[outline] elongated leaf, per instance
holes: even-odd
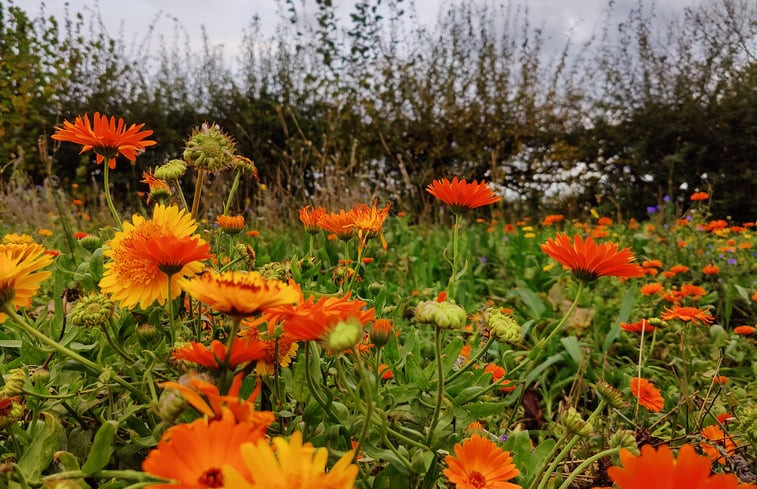
[[[99,470],[103,469],[109,462],[113,449],[113,443],[118,426],[118,423],[109,420],[102,424],[95,435],[94,440],[86,461],[82,467],[82,473],[86,476],[91,475]]]
[[[43,411],[44,423],[40,425],[36,432],[32,434],[32,441],[18,462],[18,467],[24,474],[27,480],[32,481],[38,480],[43,470],[47,468],[52,461],[53,455],[58,449],[63,429],[60,423],[56,417],[49,413]]]

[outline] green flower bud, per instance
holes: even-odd
[[[240,155],[234,155],[232,159],[232,166],[235,170],[239,170],[245,173],[249,174],[253,176],[257,179],[258,177],[258,171],[253,161],[250,159]]]
[[[91,253],[102,246],[102,239],[98,236],[90,234],[78,240],[78,244],[83,248]]]
[[[40,367],[40,368],[35,369],[31,376],[32,383],[37,384],[43,384],[47,383],[50,379],[50,374],[49,370]]]
[[[154,201],[160,203],[162,203],[172,195],[170,189],[165,187],[159,186],[154,187],[156,188],[151,189],[148,198],[148,202]]]
[[[393,329],[391,321],[387,319],[376,319],[373,324],[370,331],[370,340],[376,347],[380,348],[387,344],[392,333]]]
[[[171,180],[178,179],[183,176],[186,171],[187,165],[183,160],[178,159],[174,159],[157,168],[154,172],[154,177],[163,180]]]
[[[43,489],[80,489],[81,487],[77,481],[69,479],[54,479],[46,481],[43,485]]]
[[[354,346],[362,339],[363,333],[363,326],[357,318],[350,318],[345,321],[337,323],[328,334],[326,341],[327,348],[334,352],[338,352],[350,349]]]
[[[373,282],[368,285],[368,289],[372,294],[376,295],[385,290],[386,290],[386,286],[383,283],[379,282]]]
[[[282,281],[286,281],[292,277],[291,268],[289,262],[271,262],[257,269],[258,272],[268,280],[274,279]]]
[[[22,389],[27,377],[26,371],[21,368],[15,368],[10,371],[7,378],[5,378],[5,384],[0,390],[0,398],[3,398],[17,396],[22,393]]]
[[[653,317],[648,319],[649,324],[655,327],[662,328],[668,327],[670,325],[665,321],[664,320],[657,318]]]
[[[160,417],[164,422],[171,423],[177,419],[187,406],[186,401],[175,391],[169,389],[162,392],[159,398],[157,411]]]
[[[432,324],[441,329],[459,329],[464,326],[467,317],[464,308],[450,302],[423,301],[416,306],[415,315],[415,320],[422,324]]]
[[[595,389],[599,396],[611,407],[617,409],[623,409],[628,406],[627,402],[624,400],[621,392],[612,386],[603,379],[600,379],[595,385]]]
[[[565,428],[571,433],[583,437],[590,437],[593,433],[593,427],[588,423],[584,421],[579,413],[572,407],[560,415],[559,424]]]
[[[190,164],[203,169],[213,172],[219,171],[227,168],[232,164],[235,154],[235,143],[231,137],[224,133],[222,129],[216,124],[211,125],[204,123],[203,125],[195,129],[186,143],[186,148],[183,154],[183,158]]]
[[[235,248],[237,252],[241,255],[245,257],[248,268],[254,268],[256,259],[256,253],[253,247],[247,244],[242,243],[238,243]]]
[[[146,343],[150,343],[155,339],[160,337],[161,333],[156,327],[148,323],[144,323],[137,326],[136,331],[138,339]]]
[[[513,344],[518,343],[522,341],[522,331],[520,326],[514,318],[508,314],[502,313],[500,309],[494,309],[489,311],[487,321],[487,325],[492,335],[494,335],[498,341]]]
[[[99,327],[107,323],[113,314],[114,306],[113,302],[104,294],[93,294],[82,298],[78,300],[69,314],[69,321],[73,326],[94,327]]]
[[[639,450],[633,433],[627,430],[621,430],[612,434],[609,440],[609,448],[622,448],[626,449],[635,455],[639,455]]]

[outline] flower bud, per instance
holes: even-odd
[[[100,237],[92,234],[88,234],[82,238],[78,240],[78,244],[83,248],[91,253],[92,253],[96,250],[102,246],[102,241]]]
[[[232,159],[232,167],[236,170],[238,170],[251,175],[255,178],[259,178],[258,175],[258,171],[253,161],[246,157],[239,155],[234,155]]]
[[[489,311],[487,321],[487,325],[492,335],[494,335],[498,341],[512,344],[522,342],[522,331],[520,326],[514,318],[508,314],[502,313],[500,309],[494,309]]]
[[[623,409],[628,406],[627,402],[623,398],[622,393],[609,384],[604,379],[600,379],[595,385],[595,389],[599,396],[611,407],[617,409]]]
[[[172,180],[180,178],[186,172],[187,164],[182,160],[178,159],[174,159],[155,169],[154,174],[155,177],[163,180]]]
[[[640,453],[633,433],[627,430],[619,430],[611,435],[608,442],[610,448],[623,448],[631,452],[632,454],[637,455]]]
[[[172,390],[164,390],[161,394],[158,403],[158,414],[163,421],[170,423],[176,420],[186,407],[187,405],[186,401],[176,392]]]
[[[51,376],[49,371],[45,368],[40,367],[40,368],[35,369],[31,376],[32,383],[37,384],[44,384],[49,381]]]
[[[363,326],[357,318],[350,318],[345,321],[341,321],[334,326],[328,334],[326,341],[328,349],[334,352],[338,352],[350,349],[354,346],[362,339],[363,331]]]
[[[583,437],[588,437],[592,435],[593,431],[593,427],[588,423],[584,421],[579,413],[572,407],[560,415],[559,424],[566,428],[571,433]]]
[[[378,348],[382,347],[387,344],[392,333],[393,329],[391,321],[386,319],[376,319],[371,327],[370,336],[370,341]]]
[[[415,315],[416,321],[422,324],[432,324],[441,329],[458,329],[463,327],[466,321],[466,315],[463,308],[450,302],[424,301],[416,306]]]
[[[186,148],[183,154],[183,158],[190,164],[202,169],[212,172],[220,171],[229,167],[233,161],[235,150],[235,143],[231,137],[224,133],[222,129],[216,124],[211,125],[204,123],[200,127],[195,129],[186,142]]]
[[[72,325],[92,328],[101,326],[107,323],[107,322],[113,314],[114,306],[113,302],[104,294],[95,294],[83,297],[78,300],[69,314],[69,320]]]
[[[652,317],[654,318],[648,318],[648,323],[653,326],[655,327],[664,328],[669,326],[669,324],[665,321],[661,319]]]
[[[26,371],[21,368],[14,368],[9,373],[8,377],[4,379],[6,384],[0,389],[0,398],[17,396],[22,393],[22,389],[27,377]]]
[[[257,271],[267,280],[276,279],[274,280],[286,281],[292,278],[291,265],[287,260],[286,262],[270,262],[258,268]]]
[[[154,201],[160,203],[164,203],[172,194],[169,187],[165,186],[156,186],[151,188],[148,196],[148,203]]]
[[[241,243],[236,244],[236,249],[239,254],[245,257],[248,268],[254,268],[256,259],[256,253],[253,247],[247,244]]]
[[[136,327],[137,338],[142,341],[146,343],[150,343],[155,339],[161,337],[161,332],[153,325],[149,323],[143,323]]]
[[[47,481],[42,485],[43,489],[80,489],[82,486],[76,480],[70,479],[53,479]]]

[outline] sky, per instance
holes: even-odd
[[[224,53],[231,60],[239,52],[244,30],[256,14],[260,17],[263,34],[267,36],[275,33],[276,26],[280,21],[278,0],[37,0],[15,0],[15,4],[36,15],[44,2],[47,14],[63,18],[68,3],[72,12],[87,11],[99,8],[105,28],[111,37],[117,38],[122,34],[127,46],[138,45],[145,37],[149,25],[155,21],[156,30],[171,35],[176,18],[188,33],[193,50],[202,47],[202,27],[206,30],[211,45],[223,45]],[[548,39],[547,46],[562,47],[569,32],[574,42],[580,44],[599,32],[605,18],[608,0],[513,0],[513,5],[528,4],[533,27],[543,27]],[[419,22],[432,28],[439,11],[449,1],[431,0],[403,0],[406,10],[414,8]],[[705,0],[660,0],[656,3],[646,0],[644,6],[654,5],[655,11],[662,21],[680,13],[684,7],[696,5]],[[616,0],[611,22],[616,23],[624,19],[629,9],[637,4],[637,0]],[[343,0],[333,0],[346,16],[354,2]],[[313,9],[314,0],[293,0],[299,9],[304,3],[306,12]]]

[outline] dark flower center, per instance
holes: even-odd
[[[486,479],[484,475],[477,471],[472,471],[468,476],[468,483],[472,486],[476,488],[482,488],[486,486]]]
[[[198,479],[198,484],[204,487],[212,488],[216,488],[224,486],[224,480],[222,472],[219,468],[212,467],[204,472]]]

